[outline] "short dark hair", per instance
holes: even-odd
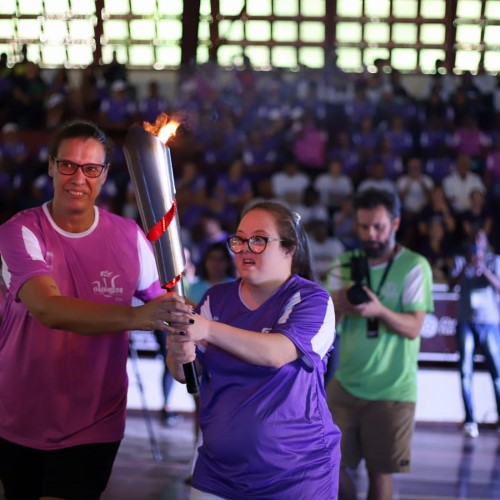
[[[49,143],[49,156],[53,158],[58,156],[58,152],[60,145],[64,140],[78,138],[83,138],[94,139],[103,145],[105,153],[105,163],[108,164],[111,158],[113,150],[113,146],[112,142],[103,131],[93,122],[86,120],[77,119],[62,124],[54,133]]]
[[[385,207],[388,212],[393,218],[400,217],[401,211],[401,206],[399,197],[397,194],[386,189],[368,188],[357,193],[354,199],[354,203],[353,205],[355,210],[362,209],[373,209],[380,206]]]

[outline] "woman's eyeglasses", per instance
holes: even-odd
[[[260,236],[253,236],[247,239],[236,236],[231,236],[227,241],[229,248],[233,253],[238,254],[245,250],[245,244],[247,244],[250,251],[255,254],[260,254],[264,252],[267,246],[268,242],[274,241],[278,241],[282,242],[286,240],[276,238]]]
[[[96,178],[100,176],[107,165],[90,163],[86,164],[80,164],[73,162],[69,160],[56,158],[54,157],[57,167],[59,173],[63,175],[71,175],[75,174],[78,168],[81,168],[85,176],[91,178]]]

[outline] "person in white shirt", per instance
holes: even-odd
[[[364,179],[359,185],[357,189],[358,193],[367,189],[371,188],[378,189],[382,189],[394,193],[396,192],[396,188],[394,182],[389,179],[385,177],[385,167],[384,163],[380,160],[375,160],[369,168],[367,168],[369,176]]]
[[[427,202],[431,191],[434,185],[433,179],[429,176],[423,173],[422,163],[419,157],[412,157],[408,159],[406,173],[400,176],[396,181],[396,187],[402,203],[403,210],[411,214],[418,214]]]
[[[446,196],[454,210],[459,214],[469,209],[470,205],[470,193],[474,190],[479,190],[485,192],[486,188],[480,176],[471,171],[471,160],[469,156],[465,155],[458,155],[456,163],[456,169],[443,179],[443,188]]]
[[[339,208],[343,199],[352,195],[354,191],[352,179],[348,175],[342,174],[343,166],[341,161],[337,159],[332,159],[327,166],[327,172],[319,175],[314,182],[314,186],[319,193],[322,204],[327,207],[332,212]]]
[[[293,208],[296,204],[301,203],[305,189],[310,185],[310,177],[301,170],[298,164],[295,160],[291,159],[284,163],[283,167],[271,176],[271,180],[273,195],[277,198],[288,203]]]

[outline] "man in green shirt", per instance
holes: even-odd
[[[328,403],[334,419],[342,432],[342,462],[339,499],[356,499],[356,489],[350,473],[364,458],[369,478],[368,499],[391,500],[393,496],[393,473],[410,471],[411,441],[414,423],[418,356],[420,344],[420,333],[426,313],[433,310],[431,268],[424,257],[400,245],[395,238],[400,224],[400,203],[396,194],[381,189],[366,189],[355,197],[356,228],[361,248],[340,255],[334,262],[325,284],[333,297],[341,342],[339,363],[334,378],[328,387]]]

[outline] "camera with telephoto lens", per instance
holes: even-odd
[[[357,305],[368,302],[370,299],[363,286],[369,283],[368,272],[368,262],[365,255],[360,255],[358,256],[352,256],[350,262],[350,274],[353,285],[346,291],[347,298],[352,305]],[[368,318],[367,325],[367,338],[374,338],[378,337],[378,320],[373,318]]]

